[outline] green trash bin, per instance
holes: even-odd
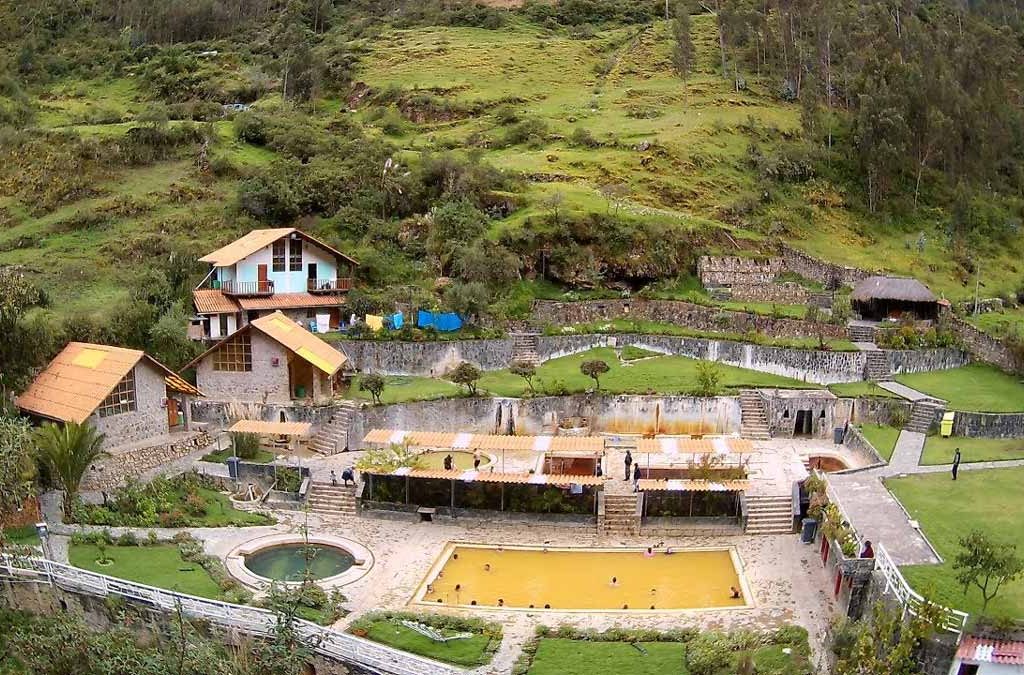
[[[297,385],[295,388],[295,394],[296,398],[305,398],[306,394],[306,390],[304,385]]]

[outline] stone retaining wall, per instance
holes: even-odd
[[[697,272],[702,285],[706,288],[722,286],[751,285],[763,285],[772,283],[777,276],[784,271],[784,262],[778,258],[750,258],[734,256],[702,256],[698,259]]]
[[[958,436],[985,438],[1024,438],[1024,413],[998,413],[964,412],[957,411],[954,418],[953,435]]]
[[[695,330],[711,332],[724,332],[737,334],[760,333],[777,337],[819,337],[841,339],[846,337],[846,326],[817,322],[809,322],[797,319],[779,318],[679,301],[635,299],[613,299],[575,302],[534,301],[532,318],[535,323],[562,326],[623,318],[632,318],[670,323]]]
[[[864,436],[855,426],[851,425],[847,427],[843,442],[847,449],[860,460],[862,467],[866,468],[875,465],[886,463],[877,450]]]
[[[430,376],[441,376],[465,360],[484,370],[496,370],[508,367],[512,356],[512,339],[487,339],[476,340],[416,342],[347,340],[335,344],[349,359],[352,367],[362,372],[371,372],[383,374],[412,374]]]
[[[949,324],[954,333],[962,340],[970,354],[978,360],[992,364],[1004,370],[1012,372],[1019,372],[1024,371],[1024,364],[1017,356],[1004,342],[984,333],[972,325],[956,316],[946,315],[950,318]]]
[[[813,291],[794,282],[783,282],[759,285],[734,285],[729,289],[727,294],[729,298],[735,301],[787,304],[811,304],[820,308],[830,308],[832,304],[832,297],[831,293]]]
[[[908,401],[898,398],[870,397],[857,397],[854,402],[852,420],[857,423],[871,423],[885,425],[891,425],[895,411],[901,411],[904,418],[904,423],[910,419],[913,405]]]
[[[969,354],[961,349],[943,348],[935,348],[933,349],[907,350],[883,350],[889,363],[890,373],[897,374],[927,372],[956,368],[966,365],[970,362]]]
[[[858,268],[838,265],[824,261],[784,244],[780,244],[779,248],[782,261],[785,270],[828,286],[833,280],[837,280],[843,285],[853,286],[862,279],[872,275],[872,273]]]
[[[195,451],[208,447],[211,443],[210,436],[204,431],[190,433],[167,443],[146,447],[135,448],[116,455],[103,457],[94,464],[82,482],[82,489],[91,491],[111,489],[154,468],[181,458]]]
[[[338,407],[332,404],[312,404],[308,402],[286,404],[272,403],[248,403],[243,406],[245,419],[256,419],[275,422],[309,422],[316,428],[328,420]],[[232,409],[238,405],[235,401],[198,399],[192,401],[192,419],[197,422],[203,422],[217,428],[223,428],[228,426],[229,421],[233,421],[235,413]]]

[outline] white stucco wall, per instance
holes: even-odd
[[[269,245],[238,262],[235,269],[238,282],[254,282],[258,280],[258,265],[266,264],[268,272],[268,279],[274,282],[275,293],[302,292],[307,291],[308,265],[314,262],[317,266],[316,278],[321,279],[332,279],[337,277],[337,263],[334,255],[308,241],[302,240],[302,269],[297,271],[273,272],[273,245]],[[289,262],[290,250],[293,240],[289,239],[285,257],[286,269]]]

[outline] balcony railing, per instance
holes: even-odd
[[[352,278],[335,278],[333,279],[309,279],[307,283],[307,290],[311,293],[337,293],[349,291],[352,287]]]
[[[274,282],[271,280],[264,280],[260,281],[223,281],[219,282],[221,291],[226,295],[235,296],[268,296],[274,294]],[[218,282],[213,282],[213,286],[215,289]]]

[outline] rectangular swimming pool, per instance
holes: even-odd
[[[659,549],[649,556],[644,548],[575,548],[508,546],[451,543],[444,550],[417,591],[413,602],[443,606],[570,611],[653,611],[748,607],[751,599],[738,554],[731,548],[717,548]],[[733,587],[739,591],[740,598],[731,597]]]

